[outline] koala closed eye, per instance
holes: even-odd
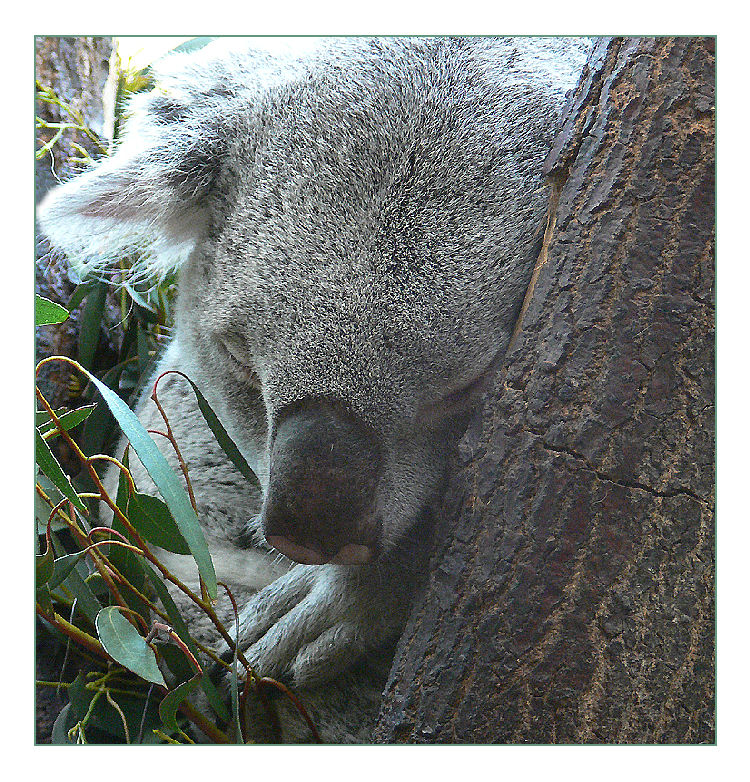
[[[228,365],[236,376],[241,380],[251,385],[256,388],[260,388],[261,384],[260,378],[252,367],[250,359],[235,340],[226,338],[217,340],[221,353],[227,360]]]

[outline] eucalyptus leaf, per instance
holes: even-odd
[[[135,628],[120,612],[119,608],[115,606],[109,606],[101,610],[97,616],[95,623],[99,639],[107,652],[118,662],[126,668],[145,680],[159,685],[166,686],[163,676],[158,666],[154,652]]]
[[[240,473],[256,487],[260,488],[258,478],[241,453],[212,409],[204,396],[193,381],[188,376],[183,376],[190,384],[194,391],[199,408],[203,416],[222,449]]]
[[[130,282],[126,280],[123,282],[123,286],[135,303],[144,309],[151,312],[155,312],[154,308]]]
[[[217,39],[215,36],[198,36],[182,43],[175,47],[170,51],[173,53],[178,52],[183,53],[194,52],[202,48],[212,41]]]
[[[81,407],[74,410],[58,413],[56,412],[60,425],[66,431],[71,429],[86,420],[96,407],[95,404]],[[43,435],[56,428],[46,411],[37,411],[36,416],[36,424],[41,434]]]
[[[68,689],[71,708],[75,717],[73,724],[87,716],[86,732],[90,743],[120,743],[126,738],[121,714],[103,696],[99,698],[92,708],[91,703],[97,690],[87,688],[83,678],[80,674]],[[155,698],[145,699],[146,691],[140,683],[132,686],[132,693],[118,692],[111,694],[125,716],[131,743],[137,742],[139,729],[143,722],[143,743],[152,743],[152,728],[159,727],[160,722]],[[121,684],[117,689],[123,689]]]
[[[181,684],[167,694],[159,704],[159,714],[165,727],[170,731],[175,731],[179,730],[176,719],[176,714],[180,704],[188,698],[200,685],[201,675],[197,674],[196,676]]]
[[[85,684],[85,678],[83,673],[78,673],[76,677],[68,688],[68,696],[71,707],[78,720],[83,719],[88,710],[88,706],[94,694],[86,691]]]
[[[230,688],[232,715],[232,719],[233,731],[236,736],[242,737],[240,710],[239,707],[239,689],[237,649],[236,642],[233,656],[230,680]]]
[[[35,293],[35,325],[47,325],[60,323],[65,321],[69,316],[69,312],[61,306]]]
[[[154,645],[157,650],[157,657],[166,664],[173,678],[173,682],[184,682],[191,678],[196,672],[194,667],[181,647],[174,643],[170,639],[167,641],[154,640]],[[164,672],[164,665],[160,667]]]
[[[159,490],[194,558],[210,599],[216,599],[217,595],[216,575],[201,527],[185,490],[163,455],[135,415],[120,397],[79,364],[71,362],[85,374],[98,389],[128,440]]]
[[[78,285],[66,303],[66,307],[68,311],[72,311],[78,307],[83,300],[90,292],[93,288],[95,284],[92,280]]]
[[[147,541],[168,551],[179,554],[190,554],[190,549],[180,532],[165,503],[156,497],[142,493],[136,492],[130,496],[128,503],[128,517],[131,523]]]
[[[51,736],[51,744],[56,745],[67,745],[71,744],[68,738],[68,731],[79,721],[75,714],[70,703],[68,703],[63,708],[58,715],[53,725]]]
[[[114,442],[118,435],[116,422],[106,404],[98,404],[93,412],[83,424],[83,430],[79,437],[79,445],[84,453],[88,454],[109,453],[108,443]],[[107,372],[103,377],[107,383]]]
[[[138,358],[139,372],[142,377],[151,369],[154,363],[154,357],[152,356],[147,332],[138,323],[137,334],[137,354]]]
[[[54,613],[54,608],[48,586],[45,585],[35,590],[35,600],[45,614],[51,617]]]
[[[141,589],[145,579],[143,562],[141,557],[131,551],[119,546],[112,546],[109,554],[109,558],[111,562],[127,580],[131,584],[136,588]],[[127,512],[128,502],[129,485],[126,472],[122,469],[119,475],[116,502],[117,508]],[[131,540],[129,533],[118,517],[115,514],[112,525],[113,529],[121,533],[126,539]],[[129,469],[129,458],[127,448],[121,460],[124,468]]]
[[[52,507],[62,499],[62,495],[45,476],[38,474],[37,481],[42,487],[52,503],[50,506],[35,490],[34,495],[34,513],[37,523],[37,531],[39,535],[45,535]],[[57,513],[50,524],[50,529],[54,532],[67,529],[67,525]]]
[[[83,366],[91,368],[99,341],[107,289],[103,283],[96,283],[86,297],[85,302],[79,320],[78,359]]]
[[[55,568],[55,562],[53,552],[49,546],[44,553],[35,555],[35,580],[37,589],[49,582],[53,575]]]
[[[35,454],[37,464],[42,471],[62,493],[66,498],[70,499],[74,506],[84,513],[87,512],[86,506],[74,490],[70,481],[63,471],[46,442],[37,429],[35,429]]]
[[[145,571],[152,583],[162,604],[170,619],[173,629],[184,642],[193,655],[198,659],[199,655],[197,647],[189,632],[188,628],[161,578],[157,575],[151,567],[146,564]],[[201,680],[201,686],[209,703],[221,722],[229,722],[230,714],[219,692],[209,676],[204,676]]]
[[[76,553],[66,554],[54,560],[54,574],[49,580],[49,588],[54,589],[61,585],[69,576],[79,561],[85,556],[86,552],[82,551]]]
[[[48,504],[39,494],[36,490],[34,492],[35,516],[37,520],[37,529],[40,534],[44,534],[46,530],[52,508],[62,499],[62,495],[52,482],[42,473],[37,470],[36,478],[36,482],[47,496],[52,504]],[[68,527],[57,514],[52,521],[51,528],[54,531]]]
[[[50,513],[51,513],[51,508],[35,491],[34,496],[34,514],[37,521],[37,532],[41,535],[45,534]],[[50,525],[52,531],[58,531],[67,529],[66,523],[57,514]]]
[[[96,597],[103,598],[105,603],[109,601],[110,591],[107,581],[105,581],[100,572],[94,571],[89,576],[84,579],[86,584],[91,590]]]
[[[75,564],[66,578],[56,589],[64,588],[72,595],[76,602],[77,609],[93,624],[102,606],[94,594],[91,588],[86,582],[82,573],[86,573],[86,565],[82,560]]]

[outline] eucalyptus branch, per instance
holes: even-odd
[[[307,724],[311,732],[316,743],[323,743],[322,739],[315,725],[301,702],[294,693],[288,689],[285,685],[278,681],[269,677],[263,677],[258,680],[257,686],[258,690],[264,686],[272,686],[284,694],[290,700]]]
[[[123,607],[127,607],[116,586],[112,581],[107,569],[109,562],[103,557],[92,551],[100,544],[91,545],[90,533],[86,533],[82,530],[72,520],[73,512],[66,514],[64,518],[74,536],[82,547],[82,553],[91,552],[93,564],[104,580],[118,604]],[[59,513],[61,506],[70,502],[67,498],[63,498],[53,507],[48,520],[46,534],[48,551],[51,547],[51,522],[55,515]]]
[[[151,398],[154,402],[162,417],[167,429],[166,436],[173,448],[185,481],[187,490],[192,507],[197,516],[197,505],[191,481],[190,480],[187,466],[172,431],[167,414],[158,399],[157,389],[160,381],[166,373],[162,373],[154,382]],[[199,583],[203,600],[207,603],[209,602],[207,590],[202,577],[199,574]]]
[[[38,484],[35,491],[51,508],[47,521],[47,551],[51,550],[52,540],[51,525],[56,516],[62,520],[80,546],[80,555],[89,557],[104,581],[114,603],[130,622],[142,626],[149,644],[157,631],[165,632],[186,656],[198,675],[204,675],[200,662],[185,641],[174,631],[167,611],[130,582],[110,560],[107,554],[115,546],[131,552],[154,566],[164,580],[177,588],[207,616],[219,634],[233,649],[234,659],[242,665],[245,671],[242,706],[250,686],[256,691],[266,706],[262,691],[270,682],[259,678],[218,616],[201,579],[201,595],[196,594],[165,566],[130,520],[125,509],[121,508],[105,488],[97,468],[97,462],[105,461],[116,466],[127,482],[128,493],[138,492],[130,470],[116,458],[100,454],[87,457],[62,424],[44,395],[37,389],[37,397],[53,426],[49,431],[60,436],[87,471],[96,488],[95,492],[76,495],[104,503],[122,527],[116,530],[108,526],[91,526],[73,507],[71,500],[67,496],[55,504]],[[78,627],[50,608],[38,605],[38,615],[71,640],[80,648],[109,663],[114,662],[98,639]],[[164,420],[166,432],[158,432],[170,441],[182,471],[193,510],[197,512],[197,504],[188,470],[166,413],[158,397],[158,384],[163,374],[155,382],[152,397]],[[194,708],[187,700],[180,704],[180,712],[212,740],[218,743],[229,743],[228,736]],[[144,618],[125,603],[120,589],[127,589],[159,618],[149,629]],[[227,671],[233,668],[214,650],[193,639],[196,649]],[[85,744],[87,717],[83,718],[74,729],[79,740]],[[238,605],[229,587],[222,583],[233,608],[236,626],[239,616]],[[109,702],[114,691],[108,680],[95,696],[95,701],[105,691]],[[74,361],[65,357],[51,357],[38,363],[37,372],[49,361],[61,360],[78,367]],[[159,685],[155,691],[166,695],[169,690]],[[74,600],[63,584],[59,590]],[[242,735],[245,726],[240,721],[239,730]],[[305,717],[304,707],[298,706]],[[128,738],[126,723],[121,715]]]
[[[105,692],[106,698],[108,702],[118,713],[121,719],[125,736],[126,744],[130,744],[130,736],[127,721],[121,708],[112,697],[111,690],[107,689]]]
[[[159,622],[154,622],[148,634],[145,639],[146,643],[150,643],[159,631],[163,632],[169,636],[176,645],[180,648],[190,661],[198,674],[202,674],[203,670],[199,663],[185,643],[170,625]]]
[[[197,505],[191,482],[188,473],[188,469],[172,431],[167,414],[158,399],[157,388],[161,379],[169,373],[165,372],[158,376],[154,383],[151,397],[164,420],[167,431],[164,436],[169,440],[174,450],[184,477],[189,497],[194,511],[197,513]]]
[[[95,471],[91,469],[91,475],[104,501],[133,538],[145,558],[159,570],[163,577],[172,583],[178,588],[208,616],[214,626],[225,641],[231,646],[236,643],[219,619],[211,603],[207,597],[199,597],[177,577],[173,575],[153,553],[141,536],[109,495]],[[123,464],[113,457],[102,455],[90,456],[85,461],[90,462],[96,459],[108,461],[115,464],[119,469],[124,471],[129,482],[131,489],[135,492],[135,485],[131,474]],[[249,664],[244,656],[240,652],[237,657],[246,669],[250,668]]]
[[[36,611],[39,616],[88,651],[109,662],[114,660],[106,651],[100,642],[95,638],[66,620],[56,612],[51,615],[47,612],[37,602]]]

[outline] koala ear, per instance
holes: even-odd
[[[129,249],[147,250],[148,264],[161,271],[178,266],[207,229],[206,199],[220,169],[228,137],[223,118],[230,114],[221,110],[218,96],[203,95],[201,101],[188,94],[170,96],[156,91],[132,101],[127,134],[115,153],[87,172],[54,189],[40,205],[38,215],[41,228],[54,247],[65,252],[72,262],[86,266],[104,266]]]
[[[39,224],[54,248],[62,250],[72,262],[84,266],[103,267],[132,249],[147,250],[146,265],[161,272],[177,267],[205,235],[209,225],[208,198],[227,159],[230,143],[238,134],[241,123],[253,124],[253,107],[267,100],[270,94],[303,77],[307,66],[296,56],[280,56],[249,46],[246,40],[228,45],[218,41],[193,54],[172,54],[161,61],[155,69],[156,88],[152,92],[136,96],[129,106],[126,135],[115,154],[85,173],[51,191],[38,209]]]
[[[147,250],[145,264],[161,272],[178,266],[207,232],[209,215],[207,201],[225,161],[230,140],[236,136],[238,122],[250,121],[253,105],[271,90],[298,77],[301,63],[270,56],[269,52],[244,48],[230,54],[217,42],[193,54],[170,54],[155,67],[156,88],[152,92],[135,96],[128,108],[127,133],[114,154],[85,173],[52,190],[38,208],[39,225],[54,248],[64,251],[71,262],[84,266],[103,267],[131,249]]]

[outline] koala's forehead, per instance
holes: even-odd
[[[346,351],[351,358],[361,357],[364,365],[370,366],[382,356],[387,363],[402,355],[407,360],[419,357],[427,364],[438,361],[448,371],[454,363],[471,371],[471,366],[496,350],[498,324],[506,317],[491,280],[477,280],[457,268],[439,273],[426,266],[412,268],[408,274],[375,273],[360,260],[342,258],[322,264],[307,263],[301,255],[295,258],[287,256],[287,263],[267,258],[246,258],[233,265],[227,257],[208,260],[207,284],[201,286],[201,306],[206,314],[207,327],[219,333],[237,335],[247,340],[254,351],[277,354],[279,342],[295,346],[294,356],[301,357],[306,346],[321,356],[328,352]],[[464,353],[456,348],[463,340],[468,344]]]
[[[300,357],[306,344],[323,356],[327,349],[360,355],[368,367],[382,354],[388,362],[398,355],[440,363],[447,372],[453,372],[453,365],[470,369],[497,350],[498,328],[509,318],[503,288],[516,282],[506,262],[486,242],[466,240],[464,245],[454,237],[437,247],[408,245],[401,235],[392,238],[363,230],[348,231],[344,222],[335,220],[312,235],[296,226],[281,229],[263,224],[252,231],[244,221],[233,228],[204,264],[203,305],[211,312],[211,322],[218,330],[245,335],[254,350],[276,352],[279,341],[296,345],[295,356]],[[389,248],[404,241],[403,255],[394,257]],[[465,341],[465,351],[456,348]]]
[[[518,141],[536,133],[521,107],[528,109],[530,98],[523,100],[506,84],[502,90],[474,60],[458,49],[435,44],[442,57],[413,56],[399,60],[379,59],[371,52],[338,69],[327,66],[268,92],[233,132],[233,147],[225,162],[219,209],[228,240],[244,241],[248,235],[306,239],[312,254],[344,255],[367,241],[373,257],[390,268],[420,264],[444,247],[450,253],[487,234],[503,207],[518,201],[517,184],[539,179],[531,173],[539,163],[538,145]]]
[[[499,118],[506,108],[492,84],[464,63],[450,79],[434,64],[414,60],[383,76],[369,60],[340,78],[310,78],[277,91],[237,135],[217,209],[216,263],[212,275],[272,298],[275,289],[282,291],[322,281],[331,290],[375,288],[375,296],[411,310],[442,312],[466,307],[465,289],[503,274],[503,263],[513,259],[528,237],[517,234],[524,211],[534,210],[544,195],[540,178],[531,171],[540,164],[537,150],[508,149],[501,134],[512,132],[513,117]],[[528,182],[539,181],[538,194],[529,189]]]

